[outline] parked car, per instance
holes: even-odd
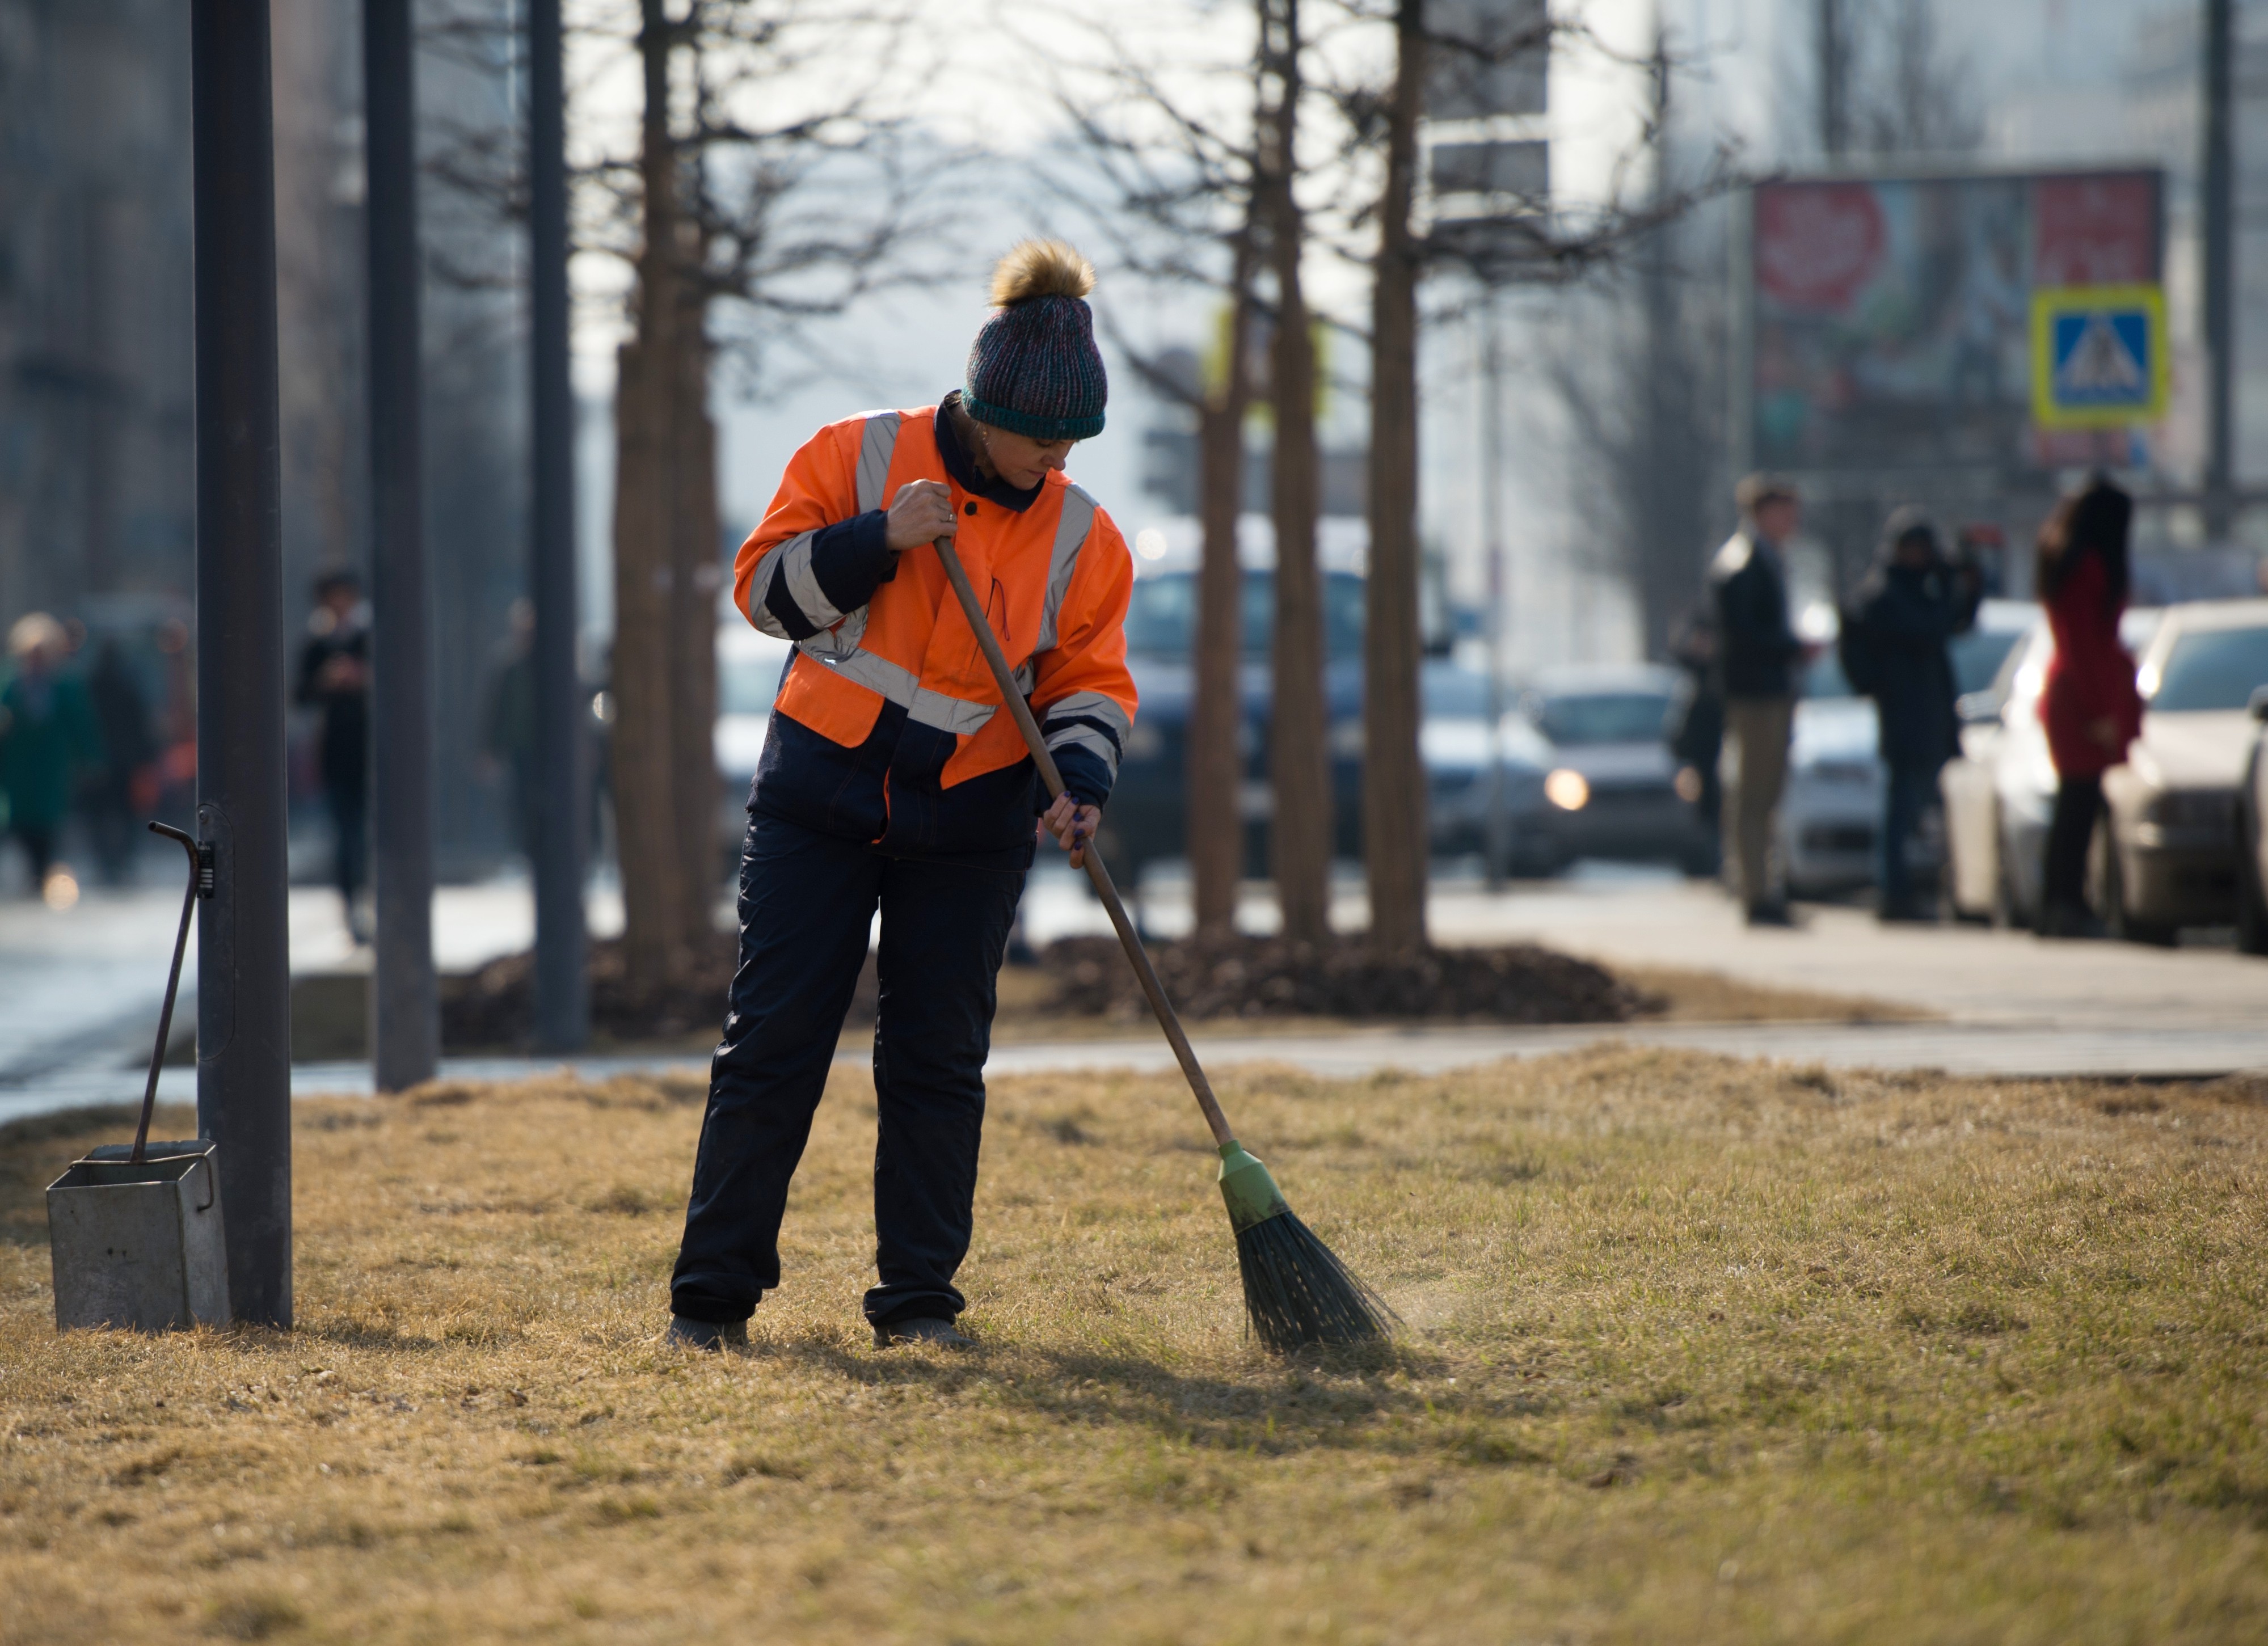
[[[1187,731],[1193,679],[1192,659],[1197,592],[1195,572],[1142,569],[1134,585],[1126,626],[1129,662],[1140,702],[1099,841],[1116,873],[1131,885],[1146,862],[1185,856]],[[1356,856],[1359,850],[1364,580],[1349,573],[1330,570],[1323,577],[1326,652],[1325,687],[1333,808],[1334,855]],[[1269,658],[1274,613],[1273,572],[1248,567],[1241,582],[1242,643],[1239,667],[1243,768],[1238,809],[1246,824],[1246,862],[1254,873],[1264,870],[1266,827],[1273,805],[1268,731],[1272,687]]]
[[[1776,824],[1778,853],[1787,892],[1800,897],[1830,896],[1870,885],[1874,878],[1874,841],[1884,805],[1884,778],[1879,759],[1879,731],[1874,702],[1855,694],[1836,659],[1832,608],[1815,608],[1806,636],[1819,646],[1805,667],[1792,725],[1787,775]]]
[[[1540,819],[1548,858],[1560,866],[1581,857],[1674,863],[1696,876],[1714,873],[1717,857],[1711,834],[1691,804],[1676,791],[1677,763],[1668,745],[1667,722],[1685,683],[1681,672],[1661,665],[1565,667],[1540,674],[1522,696],[1527,717],[1547,745],[1550,767],[1541,783],[1547,807]]]
[[[2028,926],[2036,915],[2043,885],[2044,841],[2058,780],[2037,710],[2053,640],[2036,606],[1989,601],[2030,613],[2029,623],[1987,685],[1965,691],[1956,706],[1962,720],[1962,752],[1940,774],[1947,863],[1942,888],[1951,913],[1961,918],[1987,920],[2002,926]],[[2161,614],[2158,608],[2133,608],[2121,619],[2121,643],[2138,655],[2146,648]]]
[[[2094,904],[2115,934],[2138,941],[2170,943],[2183,927],[2229,924],[2235,911],[2237,792],[2255,738],[2247,707],[2255,690],[2268,683],[2268,599],[2202,602],[2169,606],[2139,665],[2137,683],[2145,704],[2141,732],[2124,761],[2103,775],[2104,810],[2091,863]]]
[[[2243,778],[2238,789],[2237,866],[2238,889],[2236,930],[2239,949],[2249,954],[2268,955],[2268,686],[2254,690],[2247,708],[2253,727]]]
[[[1495,739],[1491,738],[1491,696],[1485,672],[1444,659],[1428,659],[1422,669],[1421,753],[1428,778],[1430,849],[1439,856],[1485,856],[1489,844],[1492,770],[1499,773],[1507,870],[1517,877],[1545,877],[1559,872],[1569,860],[1553,827],[1552,808],[1544,797],[1544,783],[1554,758],[1550,746],[1523,714],[1499,707]]]

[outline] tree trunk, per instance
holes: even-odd
[[[615,711],[610,731],[610,764],[625,922],[625,960],[637,987],[658,986],[675,974],[681,965],[683,927],[671,767],[668,647],[670,559],[666,501],[671,483],[666,378],[652,336],[625,344],[619,349],[616,405],[617,452],[615,520],[615,624],[609,683]]]
[[[716,496],[714,427],[707,412],[708,354],[700,305],[692,292],[681,290],[671,407],[674,487],[670,498],[670,751],[675,847],[671,859],[680,876],[677,906],[681,942],[692,952],[704,947],[715,926],[714,909],[723,877],[718,828],[721,791],[714,750],[717,691],[715,647],[722,554]]]
[[[676,503],[682,484],[676,413],[683,397],[674,153],[667,125],[671,33],[660,0],[642,0],[641,53],[644,99],[642,138],[643,240],[636,309],[637,338],[620,349],[616,412],[618,449],[615,527],[616,620],[610,683],[616,712],[611,730],[611,767],[624,906],[626,964],[634,987],[662,986],[682,970],[688,930],[679,797],[674,650],[681,624],[674,610],[681,552]]]
[[[1263,149],[1278,306],[1271,352],[1270,385],[1276,428],[1271,497],[1276,540],[1273,692],[1270,732],[1274,793],[1270,850],[1285,936],[1297,941],[1320,943],[1329,937],[1329,878],[1333,817],[1328,754],[1321,577],[1316,558],[1318,474],[1314,420],[1315,363],[1301,280],[1304,224],[1293,188],[1301,77],[1299,0],[1274,0],[1272,52],[1278,94]]]
[[[1200,936],[1221,936],[1233,930],[1244,851],[1241,800],[1244,775],[1241,752],[1242,587],[1237,541],[1242,503],[1245,423],[1253,394],[1249,358],[1256,245],[1249,224],[1233,245],[1226,362],[1221,381],[1199,410],[1203,556],[1199,575],[1193,689],[1186,768],[1188,850],[1192,871],[1195,919]]]
[[[1420,648],[1416,356],[1418,256],[1410,225],[1424,69],[1423,0],[1400,0],[1396,20],[1398,65],[1388,118],[1387,170],[1381,201],[1381,235],[1374,281],[1373,395],[1368,478],[1369,555],[1366,598],[1364,769],[1364,834],[1373,947],[1384,955],[1411,954],[1425,946],[1426,788],[1419,746]]]

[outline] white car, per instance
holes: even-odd
[[[2268,956],[2268,685],[2252,693],[2247,710],[2254,725],[2242,781],[2238,790],[2237,857],[2238,898],[2235,921],[2238,946],[2243,953]]]
[[[2093,901],[2115,935],[2142,942],[2171,943],[2183,927],[2228,925],[2236,918],[2239,800],[2255,738],[2248,707],[2255,692],[2268,685],[2268,599],[2238,599],[2170,605],[2139,661],[2137,685],[2146,705],[2139,735],[2123,762],[2103,775],[2104,809],[2094,854]]]
[[[2036,915],[2040,899],[2045,837],[2058,781],[2037,709],[2053,639],[2035,606],[2030,624],[1989,685],[1961,698],[1962,753],[1940,774],[1948,859],[1945,899],[1955,915],[2010,926],[2028,925]],[[2121,643],[2137,655],[2146,647],[2161,615],[2157,608],[2129,609],[2121,621]]]

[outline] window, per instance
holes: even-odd
[[[1982,690],[1993,684],[2002,664],[2022,636],[2021,631],[1972,629],[1952,639],[1949,648],[1957,695]]]
[[[2177,636],[2162,669],[2157,688],[2150,696],[2150,707],[2157,712],[2244,709],[2253,690],[2268,683],[2268,628],[2195,630]]]
[[[1197,578],[1192,572],[1137,579],[1125,626],[1130,655],[1183,662],[1189,657],[1195,634]],[[1333,663],[1359,662],[1362,657],[1366,592],[1364,579],[1349,574],[1333,573],[1323,577],[1324,627],[1327,657]],[[1241,588],[1242,653],[1248,661],[1264,661],[1269,658],[1274,613],[1273,573],[1265,571],[1244,572]]]
[[[1544,699],[1536,716],[1537,726],[1552,743],[1561,746],[1661,741],[1670,702],[1667,695],[1654,693],[1602,693],[1550,696]]]

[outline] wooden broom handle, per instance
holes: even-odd
[[[1217,1143],[1226,1148],[1235,1138],[1094,842],[1081,848],[1086,871],[1110,919],[1143,990],[1169,1043]],[[990,668],[1004,702],[1021,732],[1051,799],[1064,794],[1064,782],[1027,701],[1014,681],[1013,672],[949,538],[939,538],[933,544],[963,611]]]

